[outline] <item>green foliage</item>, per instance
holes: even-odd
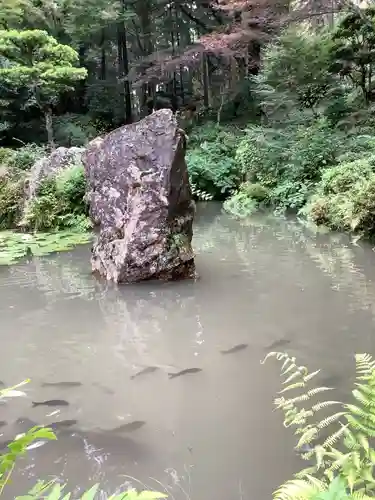
[[[260,98],[261,106],[268,119],[274,122],[282,122],[284,125],[286,120],[294,121],[296,117],[296,108],[301,111],[309,111],[310,117],[317,117],[323,101],[329,97],[330,92],[339,85],[330,71],[333,42],[329,33],[319,32],[310,32],[302,28],[290,28],[266,49],[263,58],[263,70],[255,80],[256,84],[256,91]]]
[[[24,257],[32,255],[37,256],[41,256],[56,252],[72,250],[77,245],[89,243],[92,239],[92,233],[88,232],[88,228],[82,220],[78,217],[71,225],[71,229],[64,230],[60,230],[56,232],[45,233],[41,232],[32,234],[9,231],[0,231],[0,265],[9,265],[15,263]]]
[[[72,84],[86,77],[86,69],[73,67],[78,61],[78,54],[74,49],[66,45],[60,44],[46,32],[41,30],[16,30],[0,30],[0,55],[8,60],[10,64],[0,67],[0,82],[13,90],[27,88],[28,92],[27,102],[32,105],[36,104],[41,107],[49,106],[60,92],[73,89]]]
[[[66,493],[65,488],[67,486],[58,484],[54,481],[47,482],[39,481],[31,491],[26,495],[18,497],[15,500],[35,500],[39,499],[56,500],[69,500],[71,497],[71,493]],[[134,490],[130,490],[109,496],[107,500],[156,500],[164,498],[167,498],[167,495],[157,492],[144,490],[146,491],[138,492]],[[94,500],[99,489],[99,484],[96,484],[85,492],[78,500]]]
[[[240,172],[235,160],[235,153],[238,140],[236,133],[233,129],[217,126],[212,124],[208,124],[203,127],[196,129],[190,137],[190,148],[187,154],[187,162],[191,184],[193,188],[193,193],[197,194],[202,200],[208,196],[215,199],[224,199],[230,195],[238,186],[240,182]]]
[[[37,230],[51,230],[65,228],[75,228],[87,230],[91,227],[87,214],[87,207],[85,201],[85,193],[86,183],[82,164],[74,164],[59,173],[56,177],[44,179],[39,188],[37,196],[31,201],[26,210],[21,225],[27,228]]]
[[[248,129],[237,150],[236,158],[242,173],[249,181],[258,183],[269,189],[268,197],[271,204],[281,210],[301,208],[306,202],[316,181],[320,180],[321,172],[328,166],[334,164],[339,156],[348,146],[348,142],[344,143],[341,133],[330,128],[325,120],[319,120],[308,126],[289,126],[283,130],[261,127],[252,127]]]
[[[320,370],[310,373],[305,366],[297,366],[295,358],[285,353],[272,352],[268,354],[263,362],[272,356],[282,363],[281,374],[283,381],[283,387],[275,401],[276,407],[284,412],[284,427],[295,427],[295,434],[298,438],[296,449],[300,451],[302,458],[315,461],[312,465],[296,474],[295,478],[281,486],[274,494],[275,499],[285,500],[326,498],[371,498],[375,493],[375,479],[374,475],[375,451],[370,444],[375,435],[375,362],[369,354],[359,354],[355,356],[357,374],[355,388],[352,392],[354,403],[344,404],[335,400],[317,400],[317,396],[333,389],[329,387],[314,387],[310,384]],[[337,405],[339,410],[327,416],[327,410]],[[320,412],[326,414],[319,419]]]
[[[16,169],[25,170],[30,170],[33,165],[40,159],[46,156],[47,152],[45,147],[31,143],[13,151],[11,155],[9,152],[8,158],[6,164],[9,168]]]
[[[268,202],[270,193],[268,189],[261,185],[248,182],[245,182],[237,192],[224,202],[223,206],[224,210],[238,218],[244,218],[251,215]]]
[[[315,193],[301,212],[318,224],[324,224],[335,229],[342,229],[352,231],[362,231],[370,235],[375,229],[375,155],[371,155],[349,162],[343,161],[338,165],[327,170],[323,173],[322,178],[316,189]]]
[[[85,116],[69,114],[68,114],[54,118],[54,134],[56,142],[61,146],[70,147],[74,147],[84,146],[91,140],[98,136],[102,131],[100,128],[100,124],[95,123],[89,116]]]
[[[354,8],[340,21],[332,37],[335,43],[331,50],[332,63],[331,70],[336,73],[349,79],[352,84],[362,90],[363,96],[366,102],[370,102],[373,98],[372,94],[373,90],[372,74],[375,61],[375,7],[362,8],[364,9]]]
[[[7,165],[9,158],[13,157],[14,151],[12,150],[13,149],[0,147],[0,165]]]
[[[225,211],[238,218],[245,218],[255,213],[258,209],[258,205],[257,201],[249,196],[246,192],[240,190],[228,199],[224,202],[223,207]]]
[[[5,229],[15,227],[20,218],[22,213],[24,190],[24,178],[14,178],[10,175],[6,174],[0,177],[0,229]]]

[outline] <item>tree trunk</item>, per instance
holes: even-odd
[[[105,28],[102,28],[101,32],[100,49],[101,53],[100,64],[99,79],[102,80],[106,80],[106,53],[105,49],[106,35]]]
[[[84,113],[87,112],[86,99],[86,78],[78,82],[77,90],[78,104],[80,113]],[[83,42],[79,44],[78,52],[79,56],[79,67],[85,68],[86,57],[87,47]]]
[[[127,41],[125,25],[122,19],[117,26],[117,35],[118,57],[118,70],[120,82],[120,87],[119,91],[120,95],[120,123],[132,123],[132,107],[130,83],[127,78],[129,71],[128,53],[127,46]],[[122,0],[122,12],[125,13],[125,0]]]
[[[47,138],[48,144],[50,149],[53,150],[55,149],[54,137],[53,126],[53,122],[52,109],[49,107],[44,110],[45,120],[45,126],[47,134]]]
[[[150,15],[152,10],[152,6],[150,0],[137,0],[135,7],[136,13],[138,17],[140,28],[140,34],[141,44],[143,48],[143,56],[146,57],[153,53],[152,28],[152,23]],[[140,105],[140,113],[142,117],[148,115],[150,108],[148,104],[150,99],[152,99],[155,93],[155,83],[147,82],[142,85],[142,95]]]
[[[202,53],[202,67],[203,87],[203,98],[205,111],[209,108],[209,95],[208,76],[207,59],[207,55],[204,53]]]

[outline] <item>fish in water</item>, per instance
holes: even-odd
[[[57,400],[49,400],[38,402],[32,402],[32,407],[42,406],[68,406],[69,404],[67,401],[63,400],[59,400],[55,399]]]
[[[0,442],[0,450],[4,450],[7,446],[13,442],[13,440],[8,440],[6,441]]]
[[[16,420],[17,425],[25,432],[34,427],[38,426],[39,425],[35,422],[26,417],[21,417]]]
[[[144,421],[135,421],[128,423],[120,426],[111,430],[112,434],[113,433],[132,432],[137,430],[144,426],[147,423]]]
[[[223,354],[229,354],[237,352],[247,348],[248,346],[248,344],[238,344],[231,348],[226,350],[221,350],[220,352]]]
[[[130,377],[130,379],[134,379],[137,377],[147,374],[155,372],[157,369],[158,371],[158,367],[153,366],[149,366],[141,370],[135,374]]]
[[[70,388],[75,387],[82,386],[82,383],[78,382],[66,382],[62,381],[64,382],[48,382],[42,383],[42,386],[45,387],[51,387]]]
[[[0,387],[1,387],[5,386],[4,382],[0,380]]]
[[[187,368],[189,369],[185,369],[176,373],[168,373],[168,377],[171,379],[177,377],[187,374],[191,374],[200,372],[203,370],[199,368]]]
[[[5,426],[6,424],[7,426],[7,422],[2,420],[1,422],[0,420],[0,428]]]
[[[290,344],[291,341],[292,340],[283,338],[284,339],[280,339],[273,342],[267,347],[266,346],[266,350],[270,350],[282,347],[287,345]]]
[[[51,428],[54,432],[55,431],[69,427],[70,427],[76,424],[78,420],[72,419],[68,420],[65,420],[57,422],[54,422],[50,424],[46,424],[45,427]]]

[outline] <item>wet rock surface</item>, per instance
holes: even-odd
[[[139,122],[124,126],[90,143],[83,157],[88,185],[87,197],[90,204],[91,217],[98,231],[97,238],[92,250],[92,270],[108,280],[120,283],[129,283],[152,279],[172,280],[195,277],[195,265],[191,242],[193,233],[192,228],[195,208],[191,193],[185,159],[186,140],[172,112],[166,108],[155,112]]]

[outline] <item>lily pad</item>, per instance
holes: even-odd
[[[0,231],[0,265],[9,265],[14,263],[27,256],[41,256],[56,252],[67,251],[72,249],[77,245],[89,243],[92,239],[93,235],[89,232],[82,232],[65,230],[52,233],[36,233],[32,234],[9,231]]]

